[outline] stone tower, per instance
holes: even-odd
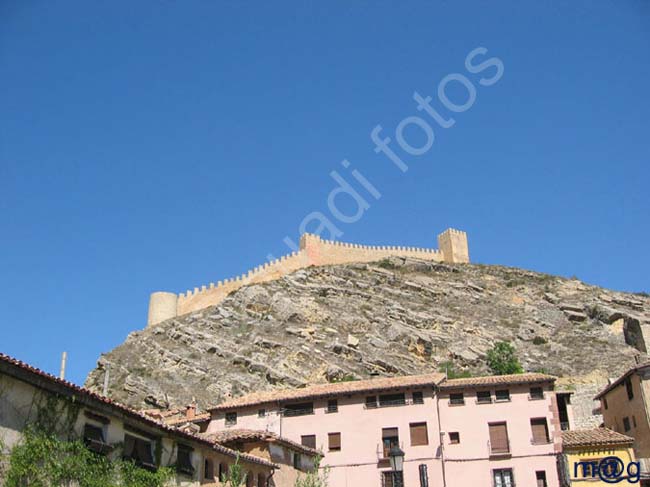
[[[453,229],[448,229],[438,236],[438,245],[443,254],[445,262],[452,263],[469,263],[469,258],[468,241],[466,232]]]

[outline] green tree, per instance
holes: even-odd
[[[502,341],[496,343],[492,349],[488,351],[487,356],[488,365],[492,372],[497,375],[516,374],[523,373],[523,369],[516,355],[515,348],[508,342]]]
[[[299,476],[296,481],[294,487],[328,487],[329,467],[320,468],[322,457],[317,457],[314,462],[314,467],[310,471]]]

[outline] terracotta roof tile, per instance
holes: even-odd
[[[144,414],[101,395],[52,375],[0,352],[0,365],[4,364],[10,367],[4,372],[9,373],[19,370],[27,373],[37,387],[42,387],[38,378],[61,388],[71,395],[76,394],[86,399],[91,403],[100,403],[114,409],[120,413],[159,429],[171,435],[198,442],[232,458],[239,455],[242,460],[274,468],[280,467],[266,460],[252,455],[241,453],[197,435],[164,424]]]
[[[552,382],[556,381],[556,377],[544,374],[536,373],[525,373],[523,374],[501,375],[453,379],[446,380],[439,386],[441,390],[446,390],[470,387],[475,387],[497,385],[510,385],[534,383]]]
[[[605,446],[616,445],[632,445],[635,439],[606,428],[597,428],[588,430],[571,430],[562,432],[562,442],[564,448],[579,447]]]
[[[424,387],[438,385],[444,378],[444,374],[436,373],[422,375],[382,378],[326,384],[319,384],[303,388],[274,390],[249,394],[238,398],[231,399],[208,409],[211,411],[232,409],[264,404],[334,396],[341,395],[354,394],[392,390],[413,387]]]
[[[255,441],[276,442],[278,443],[312,456],[320,455],[319,451],[303,445],[287,438],[282,437],[272,432],[259,430],[239,429],[229,429],[210,433],[202,433],[201,435],[217,442],[227,444],[232,442],[245,441]]]

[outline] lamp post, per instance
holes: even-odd
[[[403,465],[405,453],[403,452],[397,444],[394,444],[391,448],[388,454],[392,471],[393,483],[393,487],[404,487],[403,480]]]

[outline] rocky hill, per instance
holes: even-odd
[[[202,407],[249,391],[382,375],[414,374],[437,370],[443,362],[451,361],[458,368],[477,374],[486,373],[486,352],[498,340],[512,341],[526,370],[544,371],[563,377],[560,386],[575,390],[579,416],[589,416],[593,407],[590,397],[611,378],[635,363],[635,358],[647,359],[643,331],[650,349],[650,298],[644,295],[610,291],[573,280],[513,268],[467,264],[448,265],[414,259],[390,258],[377,263],[311,267],[272,282],[240,288],[219,305],[169,320],[129,335],[125,343],[100,358],[96,369],[89,374],[85,385],[101,392],[106,366],[110,366],[109,396],[135,407],[164,407],[186,405],[194,396]]]

